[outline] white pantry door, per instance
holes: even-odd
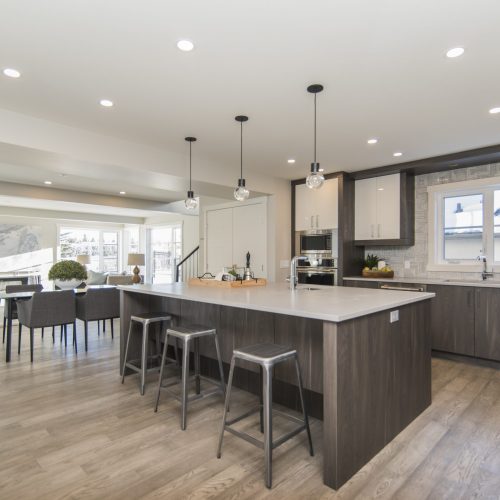
[[[251,268],[254,273],[255,277],[263,278],[267,277],[267,273],[266,208],[264,203],[245,205],[233,208],[233,263],[240,267],[244,267],[246,263],[246,255],[249,251],[251,255]]]
[[[216,274],[221,271],[226,266],[230,266],[234,263],[233,258],[232,246],[233,242],[233,209],[220,209],[218,210],[208,210],[206,216],[206,271]]]

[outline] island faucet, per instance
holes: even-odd
[[[483,268],[482,275],[482,279],[485,280],[489,277],[493,277],[494,275],[494,273],[492,272],[488,272],[487,269],[487,261],[486,256],[479,256],[478,259],[479,260],[483,262]]]
[[[291,290],[295,290],[298,281],[297,274],[297,262],[301,260],[308,260],[308,258],[304,256],[295,256],[291,259],[290,264],[290,274],[289,278],[290,288]]]

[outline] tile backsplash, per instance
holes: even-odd
[[[428,249],[428,198],[427,187],[433,185],[444,184],[482,178],[496,177],[500,176],[500,163],[497,163],[428,174],[415,176],[415,245],[411,247],[365,247],[365,254],[372,253],[384,259],[394,270],[396,277],[414,278],[412,277],[468,279],[480,278],[480,273],[470,273],[435,271],[427,271]],[[410,262],[410,269],[405,269],[405,261]]]

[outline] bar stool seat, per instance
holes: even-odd
[[[308,438],[310,456],[314,454],[308,418],[304,403],[302,378],[296,350],[289,347],[273,344],[257,344],[251,346],[235,349],[232,356],[224,409],[217,453],[217,458],[221,458],[224,430],[264,450],[265,454],[265,483],[269,489],[272,485],[272,450],[279,446],[301,432],[306,430]],[[303,420],[291,415],[277,410],[273,411],[299,425],[278,439],[273,441],[272,417],[273,413],[272,404],[272,382],[274,365],[289,360],[294,360],[297,375],[299,394],[302,408]],[[239,359],[258,364],[261,368],[263,377],[261,405],[227,421],[227,415],[229,406],[235,363]],[[260,412],[260,420],[261,430],[264,434],[264,442],[260,441],[247,433],[238,431],[230,426],[257,412]]]
[[[164,343],[155,408],[157,412],[161,390],[165,390],[173,397],[181,402],[181,429],[185,431],[187,420],[187,406],[189,402],[219,393],[225,396],[225,386],[221,354],[216,329],[194,324],[180,324],[166,329]],[[181,383],[182,385],[181,398],[168,389],[174,385],[178,385],[178,381],[163,383],[163,375],[166,361],[168,361],[167,354],[168,343],[169,337],[173,337],[176,341],[180,340],[182,343],[183,354]],[[215,345],[219,367],[220,383],[206,377],[201,376],[200,371],[200,364],[199,341],[201,337],[213,337]],[[196,385],[196,394],[189,396],[188,392],[189,372],[189,361],[190,347],[193,342],[194,346],[194,377]],[[201,391],[201,379],[217,386],[211,390]]]
[[[150,313],[131,314],[122,373],[122,385],[124,382],[126,369],[128,368],[140,373],[140,393],[144,396],[145,388],[146,374],[151,371],[158,371],[160,367],[147,368],[148,360],[161,359],[160,338],[160,334],[164,323],[172,321],[172,316],[165,312],[150,312]],[[132,336],[134,323],[138,323],[142,325],[142,341],[141,358],[134,360],[128,360],[128,354],[131,336]],[[156,323],[160,323],[160,332],[156,332],[156,341],[157,353],[153,355],[148,355],[149,339],[149,326]]]

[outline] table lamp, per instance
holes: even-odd
[[[83,255],[78,255],[76,258],[77,262],[78,262],[84,266],[90,264],[90,255],[86,254],[81,254]]]
[[[133,270],[133,275],[132,282],[135,284],[141,282],[139,266],[145,266],[145,255],[138,253],[128,253],[128,265],[135,266]]]

